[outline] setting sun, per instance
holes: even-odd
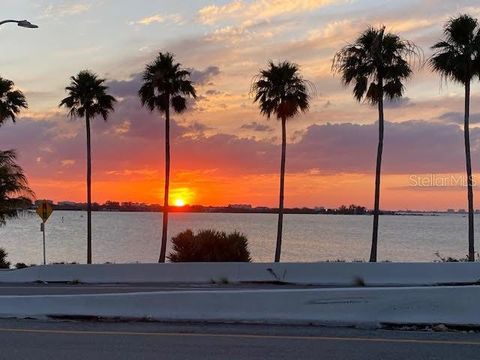
[[[174,203],[176,205],[174,206],[181,207],[185,206],[185,201],[182,199],[176,199]]]

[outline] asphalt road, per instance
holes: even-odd
[[[351,360],[430,359],[434,360],[476,359],[480,358],[480,333],[447,333],[380,331],[310,327],[247,325],[219,325],[136,323],[49,322],[26,320],[0,320],[0,359],[67,359],[72,360],[121,359],[207,359],[211,360],[222,359],[263,359],[294,359]]]
[[[154,284],[150,283],[138,284],[67,284],[60,283],[40,284],[6,284],[0,284],[0,296],[11,295],[20,295],[24,296],[33,295],[58,295],[81,294],[121,293],[167,291],[182,290],[180,291],[213,290],[250,289],[285,289],[292,288],[296,289],[307,288],[314,288],[314,287],[290,285],[260,284],[182,284],[175,283],[167,284]]]

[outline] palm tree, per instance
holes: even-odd
[[[32,199],[34,195],[33,191],[29,188],[27,179],[22,168],[16,163],[16,154],[14,150],[8,150],[6,151],[0,151],[0,226],[4,226],[9,219],[13,219],[19,217],[20,213],[32,207]],[[10,263],[6,260],[7,254],[5,250],[0,248],[0,268],[10,268]]]
[[[62,100],[59,106],[69,109],[69,115],[74,118],[85,118],[86,126],[87,148],[87,263],[92,264],[92,258],[91,209],[92,209],[91,198],[91,136],[90,123],[96,116],[100,116],[106,121],[109,115],[114,109],[115,98],[107,93],[108,87],[104,85],[106,79],[101,79],[94,73],[87,70],[79,72],[77,76],[72,76],[70,85],[64,89],[69,95]]]
[[[13,149],[6,151],[0,151],[0,226],[5,224],[8,219],[14,218],[18,217],[20,211],[27,208],[31,205],[31,200],[34,195],[33,191],[29,188],[27,179],[22,169],[16,162],[16,153]],[[24,94],[19,90],[15,89],[14,83],[10,80],[0,77],[0,127],[9,119],[15,122],[17,116],[22,109],[27,109],[28,105]]]
[[[364,100],[372,105],[377,105],[378,111],[379,136],[376,165],[374,209],[373,231],[370,258],[370,262],[377,262],[378,227],[380,210],[381,169],[383,148],[384,126],[384,97],[392,100],[402,97],[404,92],[404,81],[411,76],[412,72],[408,59],[419,55],[419,50],[413,43],[402,39],[398,35],[391,33],[385,33],[385,27],[377,28],[369,27],[352,43],[347,45],[336,54],[333,61],[333,70],[341,74],[343,83],[347,85],[353,84],[353,95],[358,102]]]
[[[190,79],[190,72],[182,68],[180,63],[175,63],[174,54],[168,53],[160,53],[154,61],[146,66],[143,76],[143,84],[139,92],[139,96],[143,106],[145,106],[152,112],[156,109],[165,115],[165,183],[163,213],[163,221],[161,246],[159,262],[165,262],[168,230],[169,198],[170,176],[170,109],[177,113],[181,113],[187,109],[187,98],[196,98],[196,93],[194,85]]]
[[[307,112],[309,108],[309,104],[310,96],[307,88],[309,83],[303,79],[300,73],[298,65],[285,61],[278,64],[270,62],[266,70],[262,70],[255,78],[252,86],[252,90],[255,94],[254,102],[259,104],[261,114],[266,115],[269,119],[273,114],[281,121],[282,127],[282,145],[280,175],[280,187],[278,217],[276,249],[275,256],[275,262],[279,262],[281,254],[283,221],[284,205],[284,188],[285,172],[286,150],[286,126],[287,120],[292,118],[301,112]]]
[[[7,151],[0,151],[0,226],[5,225],[7,220],[18,217],[19,213],[23,210],[27,208],[32,204],[31,200],[34,195],[33,191],[29,188],[27,179],[21,167],[16,162],[16,154],[14,150],[9,150]]]
[[[22,109],[27,109],[28,105],[25,97],[23,93],[19,90],[14,89],[14,84],[11,80],[5,79],[0,77],[0,126],[4,124],[6,120],[10,119],[14,122],[16,121],[16,117]]]
[[[444,40],[437,43],[432,47],[434,53],[429,60],[430,65],[434,71],[440,73],[445,80],[449,80],[460,83],[464,86],[465,92],[464,135],[466,161],[468,209],[469,213],[468,219],[468,232],[469,250],[468,257],[469,261],[475,261],[474,234],[474,214],[473,191],[473,182],[470,149],[469,119],[470,107],[470,89],[472,79],[480,75],[480,28],[477,19],[467,15],[461,15],[448,21],[445,26],[444,31]]]

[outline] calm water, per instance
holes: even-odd
[[[285,219],[282,261],[312,262],[328,260],[343,259],[348,261],[368,259],[370,244],[372,218],[367,216],[301,215],[287,215]],[[434,253],[438,251],[445,256],[461,257],[467,253],[467,217],[460,215],[441,215],[437,216],[383,216],[380,221],[379,260],[404,261],[431,261],[436,259]],[[96,263],[113,262],[118,263],[153,262],[157,260],[161,235],[161,213],[127,213],[93,212],[93,256]],[[255,262],[267,262],[273,259],[276,231],[276,216],[272,214],[177,214],[171,215],[169,232],[170,236],[189,228],[195,230],[209,228],[228,231],[239,230],[248,236],[252,255]],[[59,211],[53,213],[47,224],[47,262],[85,262],[86,213]],[[42,260],[42,239],[39,219],[34,213],[10,222],[0,230],[0,247],[7,249],[11,263],[21,262],[39,264]],[[477,217],[477,234],[480,234],[480,217]]]

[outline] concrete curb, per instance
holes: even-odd
[[[377,326],[381,324],[428,324],[441,323],[449,325],[480,326],[480,314],[477,303],[480,296],[480,287],[472,286],[456,287],[372,288],[293,290],[255,290],[193,291],[186,292],[178,291],[142,293],[62,296],[0,296],[0,317],[34,317],[39,318],[51,316],[85,316],[148,319],[164,321],[222,321],[268,323],[282,323]]]

